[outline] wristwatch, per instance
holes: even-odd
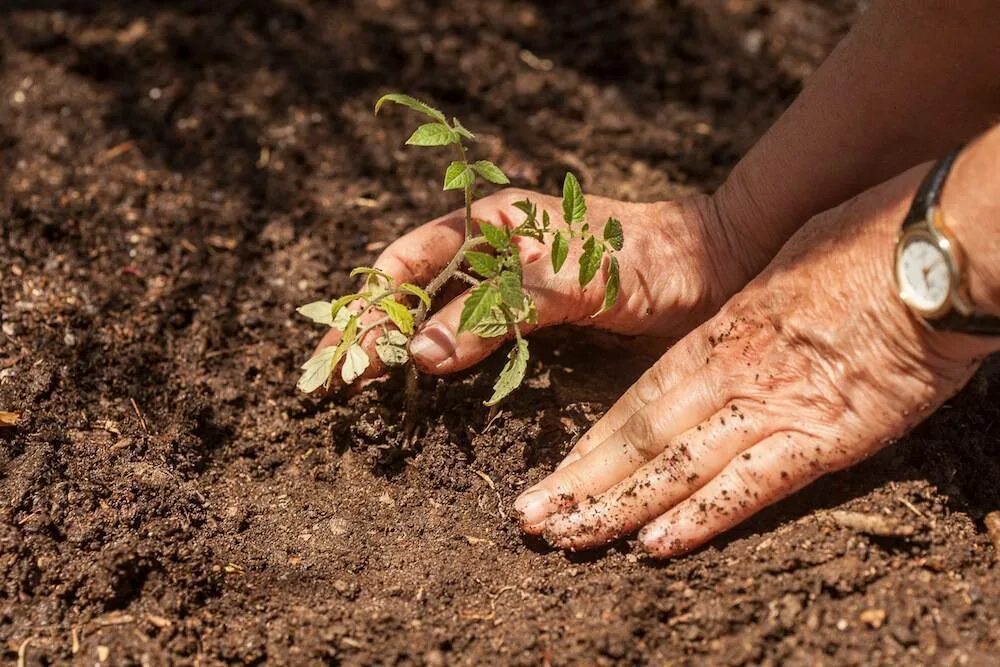
[[[949,154],[934,166],[924,179],[916,193],[897,240],[895,256],[895,275],[899,297],[920,320],[933,329],[956,331],[975,335],[1000,336],[1000,317],[978,313],[969,298],[966,283],[966,269],[964,251],[946,225],[940,208],[940,197],[947,177],[961,149],[959,148]]]

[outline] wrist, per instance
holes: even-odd
[[[942,193],[941,202],[941,213],[950,232],[958,242],[964,257],[965,287],[969,300],[978,313],[1000,316],[1000,190],[996,183],[996,176],[1000,168],[1000,125],[961,151]]]

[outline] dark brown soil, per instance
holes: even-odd
[[[646,562],[627,541],[599,553],[569,556],[519,536],[508,509],[517,492],[545,473],[649,361],[574,334],[550,334],[538,342],[530,382],[487,429],[481,405],[499,361],[447,384],[429,382],[425,434],[411,450],[399,446],[398,382],[373,388],[350,400],[310,401],[294,391],[297,368],[314,343],[315,329],[293,316],[293,306],[346,287],[345,269],[367,261],[404,230],[457,204],[439,194],[434,157],[400,149],[409,117],[372,118],[371,103],[382,91],[401,90],[431,98],[483,134],[482,150],[522,185],[554,192],[565,169],[577,170],[589,192],[648,200],[712,188],[788,101],[854,18],[854,3],[757,0],[654,2],[320,2],[316,0],[181,2],[15,0],[0,7],[0,309],[0,409],[24,413],[20,426],[0,430],[0,659],[28,664],[239,663],[678,663],[990,663],[1000,649],[1000,578],[982,516],[1000,506],[1000,375],[989,369],[906,441],[848,473],[831,477],[693,555],[662,564]],[[917,529],[907,538],[867,537],[832,521],[830,508],[894,515]]]

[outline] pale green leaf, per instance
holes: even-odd
[[[334,320],[332,314],[332,303],[327,301],[315,301],[297,308],[297,312],[317,323],[329,326],[333,326]]]
[[[583,246],[583,253],[580,259],[579,272],[579,283],[581,287],[585,287],[593,279],[600,267],[604,255],[602,246],[597,241],[595,237],[589,235]]]
[[[554,236],[552,244],[551,253],[552,264],[554,273],[558,273],[564,264],[568,256],[569,246],[567,238],[558,230]]]
[[[418,286],[404,281],[399,287],[400,290],[417,297],[427,308],[431,308],[431,297],[426,291]]]
[[[375,268],[362,266],[364,267],[355,267],[350,273],[350,277],[356,277],[360,275],[364,275],[367,277],[376,276],[384,279],[390,283],[394,280],[391,275],[381,270]]]
[[[378,338],[375,343],[376,351],[382,361],[388,366],[396,366],[405,364],[408,361],[409,357],[406,345],[408,341],[407,337],[400,332],[395,330],[390,330],[385,335]]]
[[[484,405],[491,406],[496,404],[519,387],[523,380],[526,372],[529,355],[528,344],[526,340],[520,338],[509,354],[507,362],[503,368],[494,386],[494,392],[491,398]]]
[[[376,307],[383,311],[402,333],[410,336],[413,332],[414,323],[413,316],[405,306],[389,297],[385,297],[377,302]]]
[[[484,282],[471,290],[464,304],[459,323],[458,334],[466,330],[470,330],[489,314],[493,308],[500,303],[500,292],[492,283]]]
[[[385,102],[391,102],[405,106],[429,117],[441,123],[446,123],[446,117],[438,110],[415,98],[408,95],[396,93],[392,93],[384,95],[377,100],[375,104],[375,113],[377,114]]]
[[[454,130],[446,125],[439,123],[430,123],[419,126],[407,140],[405,144],[415,146],[445,146],[457,143],[459,142],[459,136]]]
[[[463,189],[471,186],[475,179],[475,174],[465,162],[457,161],[452,161],[446,170],[444,179],[443,190],[448,190]]]
[[[565,222],[571,226],[575,223],[582,222],[586,216],[586,206],[581,187],[578,180],[572,172],[567,172],[564,180],[562,204]]]
[[[331,307],[331,314],[334,321],[337,321],[337,317],[343,308],[350,303],[363,297],[363,295],[359,293],[355,294],[351,294],[341,297],[334,301]]]
[[[510,242],[510,233],[506,228],[494,225],[485,221],[479,221],[479,227],[482,234],[493,248],[501,252],[508,247]]]
[[[296,386],[301,391],[309,393],[326,384],[335,364],[333,360],[337,350],[337,346],[329,346],[323,348],[305,363],[302,367],[304,372],[298,381]]]
[[[465,261],[469,264],[473,271],[483,277],[488,278],[495,276],[499,270],[499,266],[496,258],[483,252],[473,251],[466,251],[464,254]]]
[[[604,228],[603,233],[604,239],[613,249],[617,251],[622,249],[624,242],[623,229],[620,221],[615,218],[609,218]]]
[[[495,184],[509,184],[510,182],[508,178],[498,166],[487,160],[480,160],[475,162],[471,165],[472,169],[483,178],[488,181]]]
[[[353,315],[348,309],[341,308],[334,317],[331,326],[337,330],[344,331]]]
[[[368,355],[361,346],[357,344],[353,344],[346,351],[341,369],[341,377],[345,384],[350,384],[364,373],[370,363]]]
[[[494,307],[487,316],[470,329],[474,334],[482,338],[492,338],[502,336],[510,331],[510,326],[502,309],[498,307]]]
[[[619,264],[617,258],[612,256],[609,263],[608,276],[605,286],[605,294],[603,304],[600,310],[592,316],[595,317],[611,309],[616,302],[618,297],[620,284],[620,275]]]

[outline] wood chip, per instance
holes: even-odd
[[[21,415],[19,413],[3,411],[0,411],[0,427],[14,427],[19,423]]]
[[[836,523],[846,528],[865,534],[888,537],[904,537],[913,535],[916,531],[913,526],[905,523],[893,517],[876,514],[847,511],[832,511],[828,514]]]

